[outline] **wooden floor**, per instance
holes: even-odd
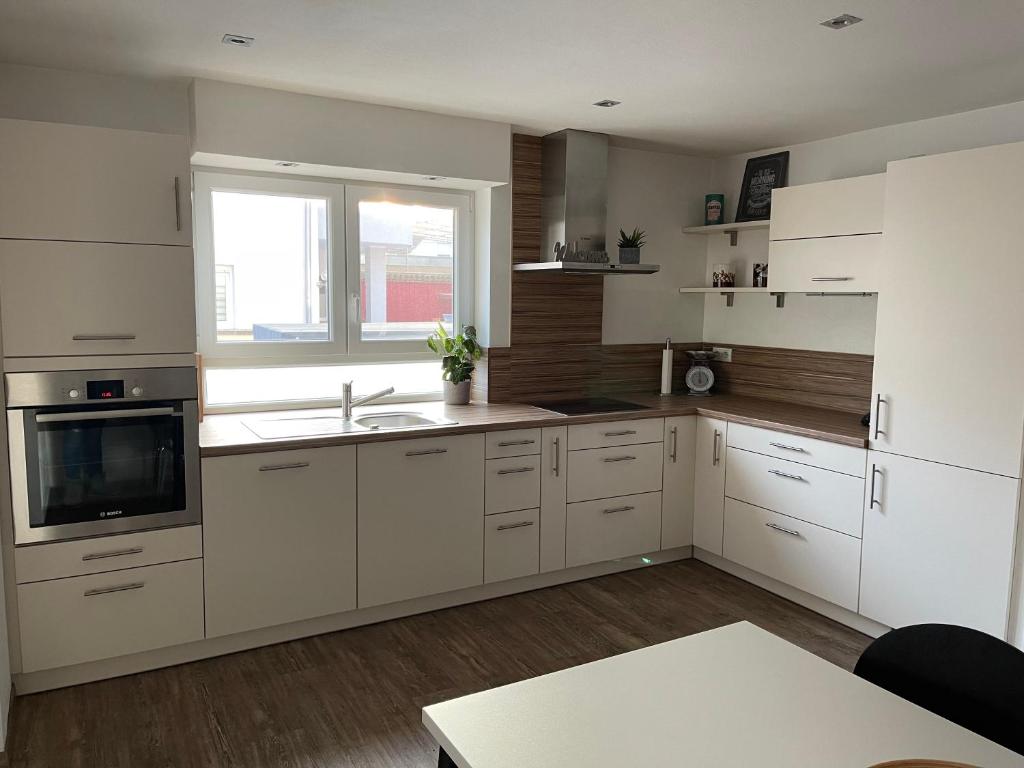
[[[419,721],[423,705],[572,666],[745,619],[846,668],[851,668],[869,638],[697,561],[689,560],[445,610],[137,675],[18,698],[13,711],[9,759],[12,767],[83,768],[215,767],[424,768],[436,765],[436,746]]]

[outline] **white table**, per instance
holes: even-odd
[[[454,762],[459,768],[681,768],[687,766],[753,768],[863,768],[888,760],[920,756],[988,767],[1024,766],[1024,758],[875,686],[745,621],[625,654],[426,707],[422,721],[441,746],[441,766]]]

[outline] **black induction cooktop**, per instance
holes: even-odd
[[[583,415],[646,410],[649,406],[642,405],[615,399],[602,397],[592,397],[572,400],[537,402],[531,404],[566,416]]]

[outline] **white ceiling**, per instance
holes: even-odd
[[[570,127],[604,132],[636,141],[706,154],[731,153],[809,140],[1024,99],[1024,0],[538,0],[42,0],[4,0],[0,5],[0,59],[13,63],[161,77],[205,77],[508,122],[538,133]],[[844,12],[863,17],[864,22],[840,32],[819,26],[818,22]],[[219,41],[225,32],[256,37],[251,49],[226,46]],[[620,107],[602,110],[590,104],[605,97],[623,101]]]

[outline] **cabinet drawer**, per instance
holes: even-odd
[[[570,451],[568,455],[567,497],[569,502],[574,502],[661,490],[663,470],[663,444],[659,442],[582,451]]]
[[[541,441],[542,433],[541,428],[533,429],[509,430],[485,433],[485,454],[488,459],[539,454],[541,450]]]
[[[731,499],[727,499],[725,509],[724,555],[727,559],[852,611],[857,611],[861,541],[855,538]]]
[[[486,460],[485,515],[539,507],[540,501],[540,455]]]
[[[662,494],[658,492],[571,504],[567,505],[566,566],[571,567],[651,552],[660,549],[660,539]]]
[[[881,254],[882,234],[783,241],[771,241],[769,248],[769,290],[783,292],[828,293],[872,293],[878,291],[878,273]]]
[[[204,637],[202,559],[150,566],[104,574],[96,574],[21,585],[17,587],[23,671],[28,672],[76,664],[200,640]]]
[[[15,565],[16,577],[19,584],[123,569],[202,557],[202,527],[196,525],[104,537],[15,548]]]
[[[883,231],[886,179],[883,173],[781,188],[773,191],[769,235],[771,240],[879,233]]]
[[[727,441],[729,446],[859,477],[866,477],[867,450],[816,439],[782,433],[732,422],[729,427]]]
[[[654,442],[662,442],[664,427],[664,419],[644,419],[577,425],[570,426],[568,433],[570,451],[576,450]]]
[[[863,479],[761,455],[729,447],[727,456],[726,496],[857,537],[861,537],[863,518],[862,503],[864,484]]]
[[[531,575],[539,572],[539,508],[490,516],[485,522],[485,531],[484,582],[489,583]]]
[[[193,261],[191,248],[32,241],[0,241],[0,311],[5,357],[89,355],[117,355],[151,353],[191,353],[196,349]]]

